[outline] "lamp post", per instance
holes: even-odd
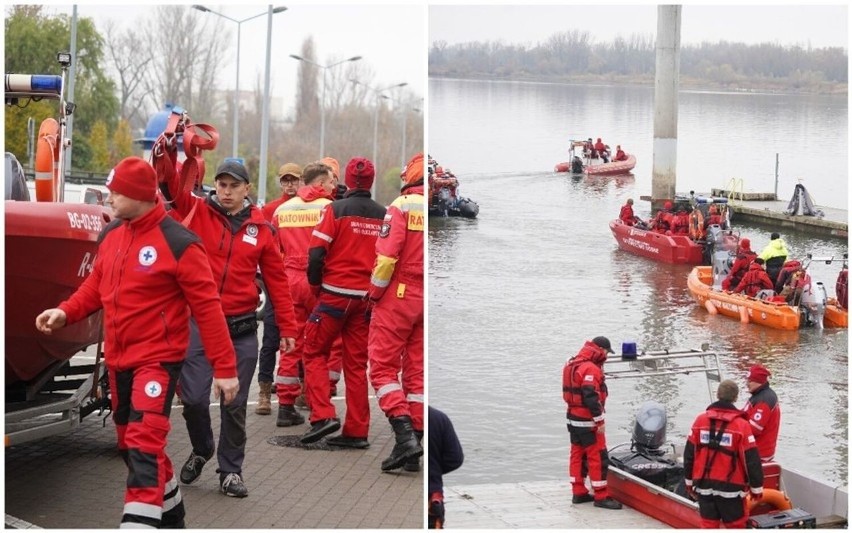
[[[352,78],[351,82],[355,84],[359,84],[372,91],[376,94],[374,114],[374,128],[373,151],[372,160],[375,167],[378,168],[378,163],[377,159],[378,155],[377,143],[378,127],[378,118],[379,98],[383,92],[392,89],[407,86],[407,81],[382,88],[375,88],[353,79]],[[376,180],[374,180],[371,190],[371,196],[375,199],[376,187]]]
[[[282,12],[287,10],[287,7],[281,6],[273,8],[270,7],[271,11],[264,12],[239,20],[212,10],[202,5],[193,5],[192,8],[207,13],[211,13],[218,16],[233,22],[237,24],[236,70],[236,79],[234,95],[233,141],[232,146],[232,157],[237,158],[238,154],[239,122],[239,99],[240,59],[241,24],[264,15]]]
[[[346,62],[353,62],[362,59],[362,56],[354,56],[334,63],[329,65],[323,65],[311,60],[295,54],[290,54],[289,57],[301,61],[305,62],[323,70],[322,94],[320,104],[321,123],[320,126],[320,159],[326,156],[324,147],[325,127],[325,114],[324,110],[325,106],[326,80],[326,72],[327,70]]]
[[[406,135],[407,115],[409,111],[421,112],[421,109],[416,107],[412,107],[407,104],[403,104],[402,130],[401,155],[401,168],[403,168],[407,162],[406,155]],[[397,100],[386,95],[382,95],[381,97],[395,102],[396,103],[402,103]]]

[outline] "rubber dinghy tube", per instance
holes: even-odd
[[[706,300],[704,305],[710,315],[717,315],[718,311],[714,303],[710,300]]]
[[[749,321],[748,310],[746,306],[739,306],[739,310],[740,320],[741,322],[746,324],[750,322]]]

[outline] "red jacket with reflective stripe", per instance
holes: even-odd
[[[321,187],[310,185],[300,187],[295,197],[282,204],[276,209],[273,220],[274,225],[278,228],[278,234],[284,255],[284,263],[287,268],[306,271],[308,262],[308,250],[311,236],[316,225],[319,221],[321,210],[332,201]]]
[[[563,369],[563,398],[567,405],[567,416],[570,425],[590,427],[603,422],[607,395],[607,389],[602,369],[603,363],[606,359],[607,351],[588,340],[575,357],[567,361]],[[580,424],[573,424],[569,421],[581,422]],[[592,422],[587,424],[582,424],[582,422]]]
[[[277,208],[284,203],[289,200],[296,196],[290,196],[282,193],[282,196],[267,203],[261,209],[263,215],[266,220],[271,223],[275,226],[277,226],[276,222],[274,218],[274,214]]]
[[[422,286],[424,271],[424,204],[423,187],[422,183],[405,189],[405,193],[393,201],[387,210],[375,248],[376,259],[371,278],[370,297],[375,300],[380,299],[393,278],[402,283]]]
[[[174,199],[173,207],[185,220],[195,205],[195,211],[187,227],[199,236],[206,249],[214,279],[217,284],[225,316],[237,316],[254,312],[260,301],[254,280],[259,266],[282,337],[296,337],[298,330],[278,239],[275,228],[265,220],[260,209],[251,204],[233,216],[227,215],[224,209],[213,200],[214,192],[203,199],[184,192],[179,188],[176,175],[174,180],[168,184],[170,193]]]
[[[367,295],[373,265],[375,261],[375,245],[386,212],[386,208],[371,200],[369,190],[355,189],[348,192],[346,198],[332,202],[323,208],[319,222],[313,231],[309,246],[308,280],[311,286],[321,285],[324,291],[353,298],[362,298]]]
[[[189,341],[189,311],[197,321],[206,353],[217,378],[237,377],[234,351],[205,252],[197,236],[167,215],[159,199],[154,209],[133,221],[115,220],[106,227],[101,235],[97,255],[92,272],[73,295],[58,306],[66,313],[68,325],[77,322],[102,308],[104,312],[105,334],[104,360],[107,367],[121,371],[152,363],[177,362],[184,360]]]
[[[700,414],[696,419],[691,429],[684,452],[684,468],[686,485],[694,487],[695,491],[700,494],[733,498],[744,497],[747,485],[755,493],[762,492],[763,478],[762,466],[754,438],[745,414],[730,403],[719,401],[710,405],[705,413]],[[715,450],[711,445],[711,430],[718,437],[719,445]]]
[[[755,438],[760,457],[765,461],[774,458],[780,424],[781,410],[776,393],[766,383],[753,392],[746,409],[748,420]]]

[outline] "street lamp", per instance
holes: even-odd
[[[326,156],[324,147],[325,125],[325,115],[324,110],[325,104],[326,82],[326,72],[327,70],[346,62],[353,62],[362,59],[362,56],[354,56],[334,63],[329,65],[322,65],[309,59],[291,53],[288,57],[305,62],[323,70],[323,80],[322,95],[320,103],[321,122],[320,129],[320,159]]]
[[[353,79],[349,80],[355,84],[359,84],[374,92],[376,96],[376,99],[374,113],[374,129],[373,152],[372,160],[376,168],[378,167],[378,163],[377,159],[378,155],[377,143],[378,127],[378,118],[379,98],[383,92],[392,89],[407,86],[407,82],[396,84],[382,88],[375,88]],[[371,196],[375,199],[376,187],[376,181],[375,179],[371,191]]]
[[[218,12],[212,10],[202,5],[194,5],[191,7],[205,13],[210,13],[236,23],[237,27],[236,69],[236,82],[234,96],[233,141],[232,148],[232,157],[237,158],[238,154],[239,120],[239,104],[240,56],[241,24],[248,21],[268,14],[268,11],[261,13],[239,20]],[[280,6],[272,9],[270,13],[275,14],[281,12],[286,11],[288,7]]]
[[[402,133],[401,164],[401,168],[403,168],[407,162],[406,155],[407,157],[406,148],[406,133],[407,115],[410,110],[418,113],[422,110],[416,107],[412,107],[407,104],[403,104]],[[392,101],[396,103],[402,103],[399,101],[386,95],[381,95],[382,98]]]

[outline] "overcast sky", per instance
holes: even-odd
[[[302,42],[308,35],[313,35],[318,63],[327,64],[332,55],[342,60],[359,54],[375,74],[374,85],[382,88],[402,82],[408,83],[406,89],[420,97],[425,96],[427,41],[425,21],[427,12],[425,4],[389,5],[358,5],[352,2],[334,5],[283,0],[272,7],[286,6],[289,10],[273,15],[271,70],[273,96],[282,96],[291,108],[295,100],[298,62],[288,54],[300,54]],[[240,64],[240,90],[253,90],[258,75],[263,79],[265,60],[267,19],[266,15],[241,23]],[[137,24],[142,17],[148,16],[152,6],[142,6],[131,0],[127,6],[78,3],[78,17],[92,17],[101,31],[106,20],[113,20],[120,25]],[[229,29],[231,43],[227,57],[223,58],[220,86],[228,91],[234,88],[236,77],[236,45],[237,23],[222,19],[224,27]],[[242,20],[267,11],[269,4],[247,5],[205,3],[206,7],[237,20]],[[71,4],[51,4],[46,9],[50,12],[71,14]]]
[[[537,43],[557,32],[576,29],[589,32],[596,42],[610,41],[619,34],[626,37],[636,33],[656,35],[656,5],[626,5],[614,6],[598,5],[492,6],[434,5],[429,8],[429,43],[440,40],[452,43],[475,41],[502,41],[506,43]],[[848,27],[849,11],[846,5],[824,6],[803,5],[713,6],[683,5],[681,20],[681,43],[686,44],[722,40],[750,43],[768,42],[786,44],[798,43],[815,47],[839,46],[848,48]]]

